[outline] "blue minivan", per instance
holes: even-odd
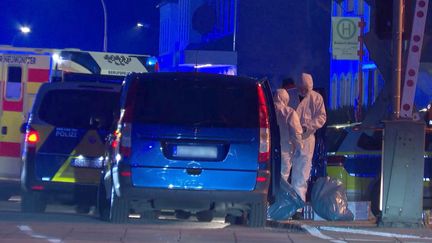
[[[116,130],[109,139],[102,179],[98,192],[99,211],[102,218],[117,223],[126,222],[130,213],[137,213],[144,217],[153,217],[161,210],[174,210],[181,215],[187,213],[194,213],[199,221],[211,221],[215,213],[226,215],[238,219],[252,227],[261,227],[265,225],[268,202],[273,196],[275,185],[279,185],[280,164],[279,135],[270,88],[267,82],[244,77],[197,73],[133,73],[127,76],[122,88],[120,107],[120,116]]]

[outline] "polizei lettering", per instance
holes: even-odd
[[[73,138],[77,138],[77,134],[78,130],[77,129],[63,128],[56,128],[55,135],[57,137],[62,137]]]

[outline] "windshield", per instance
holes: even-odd
[[[53,90],[46,93],[39,108],[38,113],[40,119],[56,127],[69,127],[85,129],[95,128],[108,130],[112,124],[114,119],[114,114],[119,106],[119,94],[115,92],[88,90]]]
[[[258,116],[256,87],[254,83],[221,83],[216,80],[155,80],[140,83],[136,96],[134,117],[135,121],[143,123],[192,126],[199,127],[258,127]]]

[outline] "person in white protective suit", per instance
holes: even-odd
[[[300,102],[296,108],[297,114],[299,115],[300,121],[303,131],[302,137],[303,149],[299,151],[299,153],[294,155],[293,160],[293,167],[291,184],[299,196],[306,202],[307,182],[310,175],[315,144],[315,131],[323,126],[326,121],[326,112],[324,102],[322,96],[318,93],[312,90],[313,88],[313,80],[311,75],[306,73],[302,73],[301,78],[296,84],[299,94],[298,98]]]
[[[280,133],[281,151],[282,162],[281,165],[281,175],[284,181],[288,181],[289,176],[292,165],[292,158],[295,152],[302,149],[302,129],[299,118],[295,110],[288,106],[289,100],[289,95],[285,89],[278,89],[274,95],[274,101],[276,112],[277,121],[279,126]]]

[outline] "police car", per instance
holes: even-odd
[[[34,105],[31,111],[27,126],[23,154],[23,166],[21,176],[22,193],[21,208],[23,212],[44,212],[47,203],[64,200],[77,204],[77,211],[81,213],[89,213],[90,206],[95,205],[97,188],[100,178],[100,171],[103,161],[105,139],[117,115],[119,100],[119,85],[113,84],[69,82],[65,83],[47,83],[42,85],[35,99]]]

